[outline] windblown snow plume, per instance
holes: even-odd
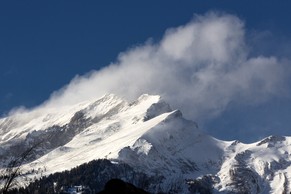
[[[81,101],[98,97],[107,93],[113,93],[131,100],[144,93],[159,94],[171,104],[180,109],[187,115],[197,119],[206,115],[210,116],[220,114],[230,103],[250,104],[263,102],[276,95],[281,95],[284,89],[284,82],[287,73],[283,63],[275,57],[252,56],[245,40],[245,34],[244,23],[234,15],[218,14],[212,12],[201,16],[196,16],[188,24],[167,30],[161,40],[157,43],[147,42],[143,45],[137,46],[119,54],[116,62],[98,71],[93,71],[84,76],[77,76],[66,86],[53,94],[49,100],[43,105],[48,106],[61,106],[73,104]]]

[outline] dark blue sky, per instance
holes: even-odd
[[[121,52],[136,45],[144,43],[150,37],[157,41],[162,37],[166,29],[184,24],[191,20],[194,14],[203,14],[211,10],[224,12],[236,15],[245,22],[246,28],[250,33],[258,31],[263,32],[268,31],[264,49],[260,48],[255,51],[267,55],[275,53],[283,56],[291,53],[287,48],[291,32],[291,2],[286,0],[275,1],[261,0],[256,1],[212,0],[195,1],[191,0],[179,1],[135,1],[131,0],[125,1],[112,1],[108,0],[92,1],[69,0],[35,1],[0,1],[0,115],[5,115],[11,108],[20,106],[33,107],[47,99],[53,91],[57,90],[69,82],[77,74],[82,75],[94,69],[99,69],[116,60],[117,55]],[[220,127],[226,127],[233,126],[236,119],[230,119],[229,123]]]

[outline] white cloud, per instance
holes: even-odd
[[[220,113],[231,103],[241,103],[246,104],[261,103],[273,96],[280,95],[284,87],[284,82],[287,72],[283,64],[275,57],[249,57],[249,51],[245,42],[245,34],[244,23],[237,17],[230,15],[223,15],[215,13],[209,13],[202,16],[195,16],[193,20],[186,25],[167,30],[160,43],[145,43],[120,54],[116,63],[110,65],[99,71],[94,71],[84,76],[75,77],[68,85],[53,94],[49,100],[43,105],[48,106],[61,106],[99,97],[106,93],[114,93],[131,100],[136,98],[143,93],[160,94],[175,108],[179,108],[189,117],[200,118],[205,116],[209,117]]]

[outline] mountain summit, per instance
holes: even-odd
[[[11,159],[20,155],[32,147],[34,148],[24,164],[21,164],[22,173],[26,175],[20,182],[25,185],[36,176],[39,177],[66,170],[96,159],[107,159],[114,163],[125,163],[137,171],[145,173],[150,177],[159,177],[151,183],[148,190],[154,193],[162,192],[191,193],[199,192],[220,193],[285,193],[290,192],[291,170],[291,137],[284,137],[272,136],[251,144],[244,144],[237,141],[223,141],[212,137],[199,130],[197,124],[184,118],[181,111],[172,109],[160,96],[142,95],[135,101],[130,103],[112,94],[108,94],[99,99],[80,103],[73,106],[54,108],[41,108],[0,119],[0,169],[3,173]],[[35,171],[40,172],[35,175]]]

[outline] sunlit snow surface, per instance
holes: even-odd
[[[216,139],[199,130],[196,123],[183,118],[182,113],[178,110],[171,110],[170,106],[158,96],[143,95],[135,101],[130,103],[110,93],[95,101],[89,101],[67,107],[49,108],[40,108],[30,112],[19,113],[0,120],[0,145],[2,149],[9,149],[9,145],[18,140],[25,139],[30,132],[37,131],[43,131],[53,126],[64,126],[71,122],[77,112],[81,112],[86,122],[81,130],[69,141],[64,145],[55,148],[46,153],[35,160],[23,166],[23,172],[33,169],[46,169],[36,176],[47,175],[52,173],[70,169],[78,165],[97,159],[106,158],[116,162],[124,162],[141,171],[153,176],[164,176],[165,180],[159,187],[166,188],[172,183],[198,179],[206,175],[213,178],[214,192],[220,193],[233,191],[239,193],[238,188],[245,188],[251,193],[275,193],[290,192],[291,170],[290,146],[291,142],[290,137],[280,137],[272,136],[252,144],[245,144],[235,141],[227,142]],[[188,188],[185,183],[185,193]]]

